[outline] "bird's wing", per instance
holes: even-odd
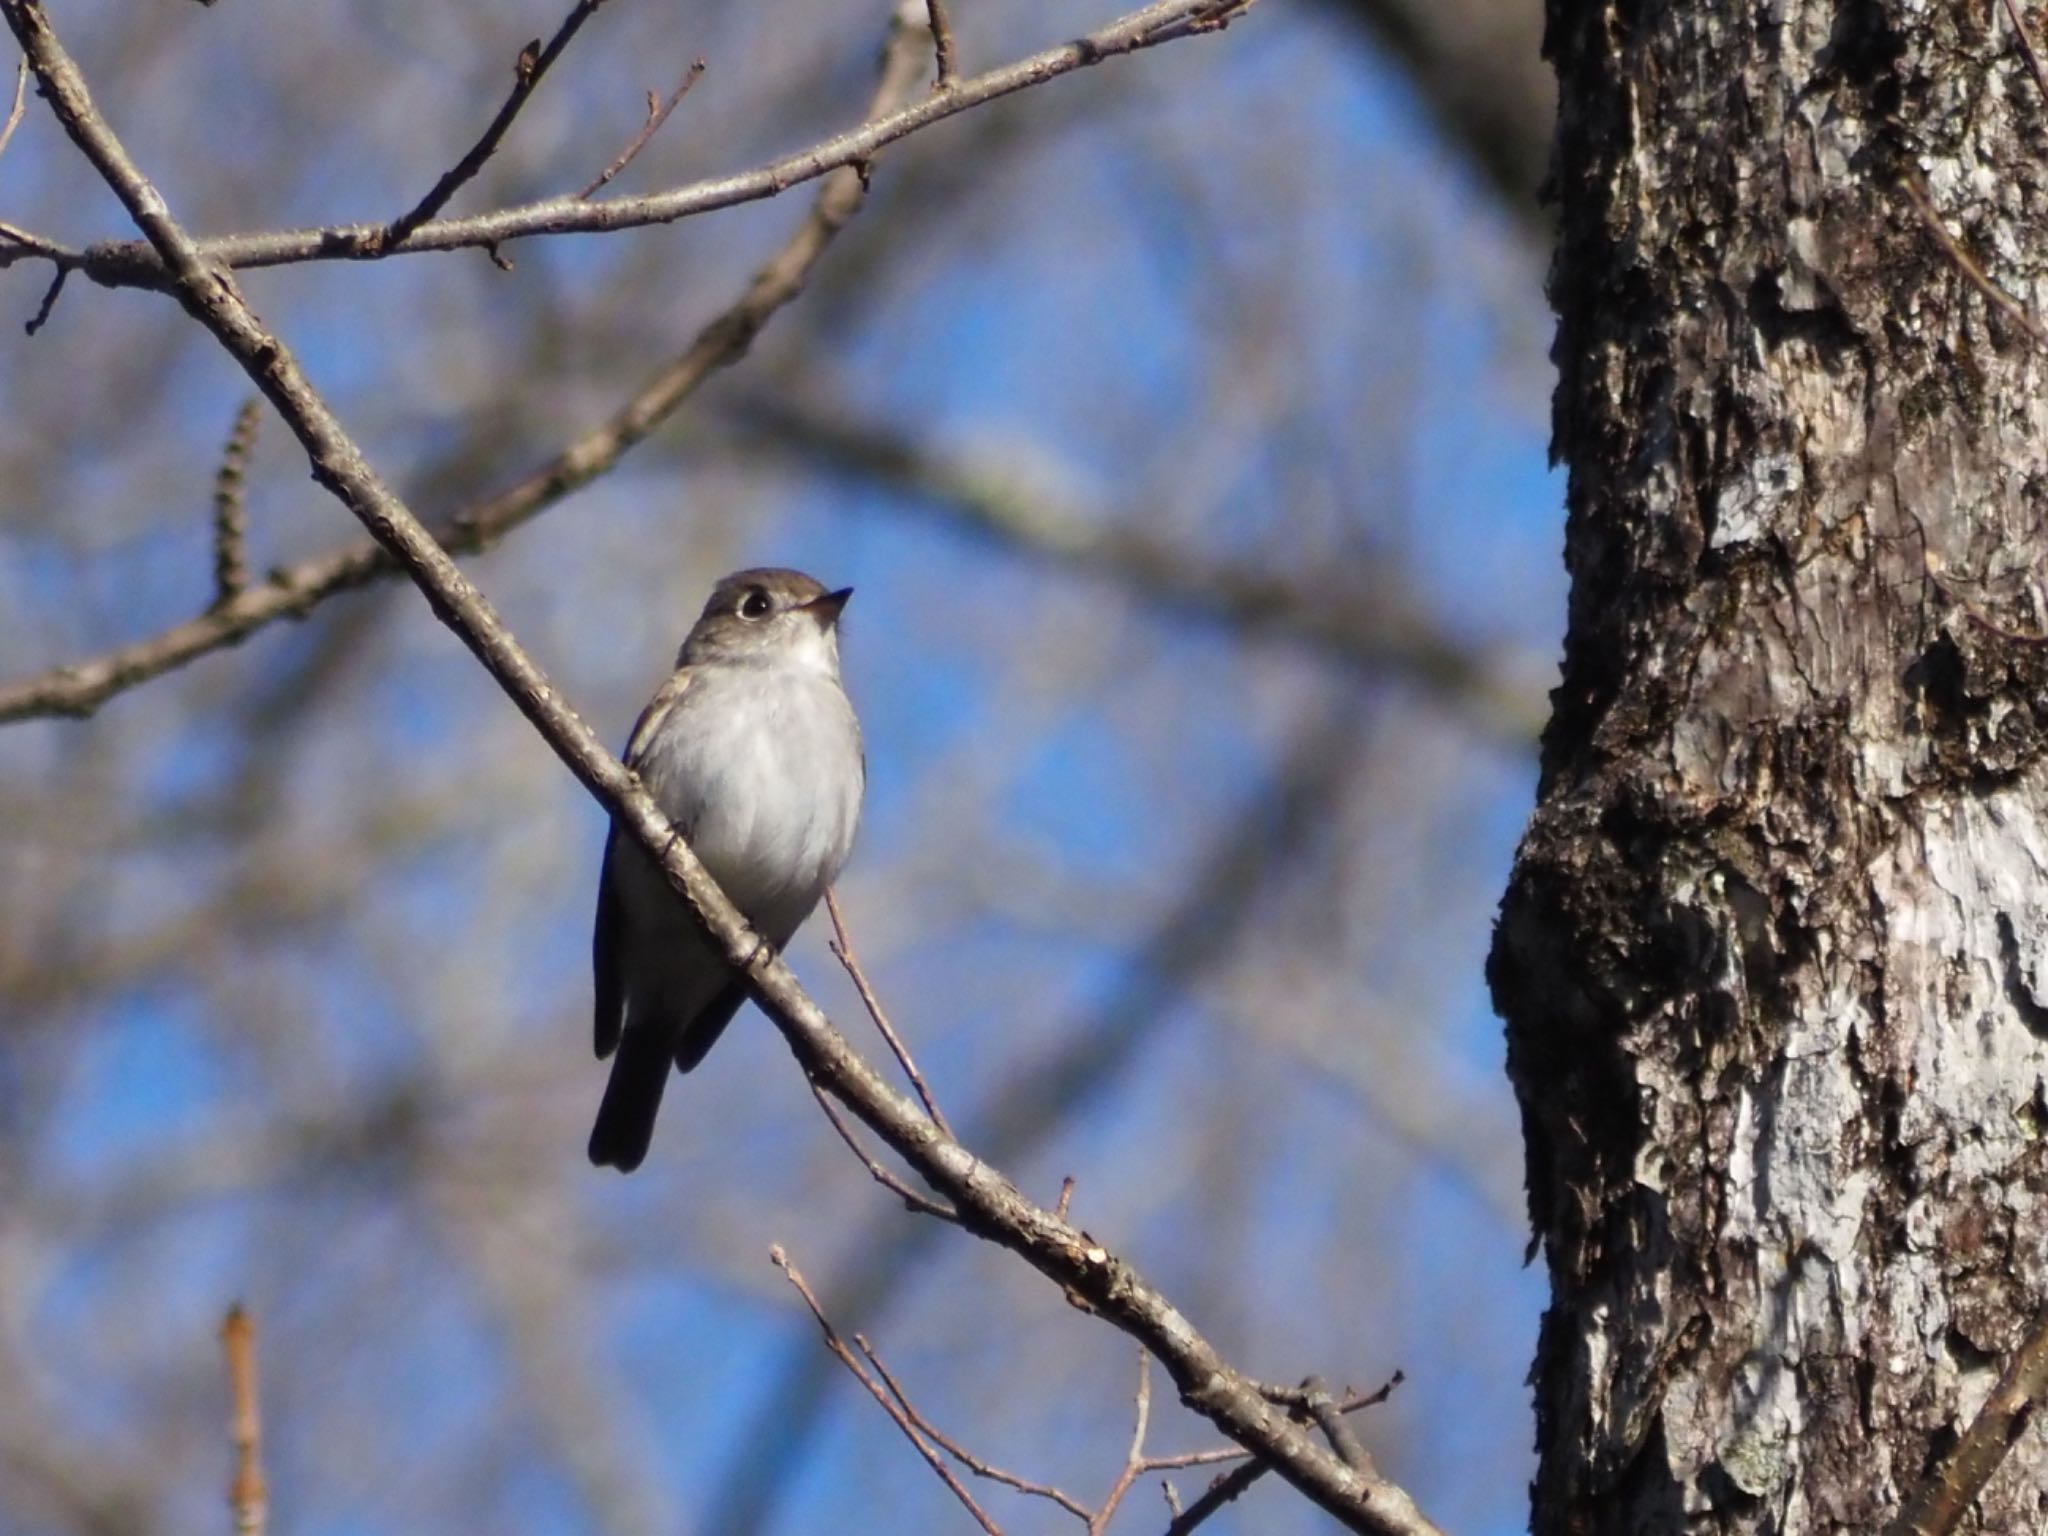
[[[663,683],[635,722],[623,758],[628,767],[637,767],[651,742],[690,687],[697,673],[692,668],[679,668]]]
[[[618,832],[615,825],[608,833],[599,883],[592,946],[595,1001],[594,1046],[598,1059],[608,1058],[618,1046],[622,1033],[625,995],[622,969],[623,917],[616,889]]]
[[[594,1048],[600,1060],[611,1055],[618,1045],[624,1022],[625,992],[624,972],[625,916],[619,894],[621,838],[615,824],[608,832],[600,876],[592,942],[594,993]],[[689,686],[692,672],[681,668],[665,681],[635,722],[623,759],[629,767],[637,767],[652,739]]]

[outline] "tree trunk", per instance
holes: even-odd
[[[1569,467],[1570,624],[1536,809],[1505,899],[1489,968],[1525,1126],[1531,1213],[1554,1286],[1534,1371],[1540,1457],[1535,1532],[1880,1532],[1964,1430],[2048,1293],[2048,773],[2048,614],[2041,596],[2048,448],[2033,306],[2048,271],[2048,101],[1998,0],[1765,0],[1756,4],[1550,0],[1548,48],[1560,79],[1555,450]],[[2023,1414],[2017,1440],[1964,1529],[2048,1531],[2048,1437]]]

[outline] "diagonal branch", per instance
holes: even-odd
[[[216,472],[214,499],[215,607],[233,600],[248,589],[246,508],[244,499],[247,465],[261,422],[261,400],[251,395],[239,409]]]
[[[953,1135],[952,1129],[907,1047],[897,1032],[862,969],[834,891],[828,887],[825,900],[835,936],[830,947],[853,983],[869,1016],[911,1083],[927,1113],[944,1134]]]
[[[314,478],[352,512],[413,578],[439,618],[453,630],[621,830],[649,850],[809,1073],[889,1144],[933,1189],[952,1199],[973,1231],[1013,1252],[1146,1347],[1167,1368],[1184,1401],[1352,1530],[1391,1536],[1434,1536],[1436,1530],[1400,1487],[1349,1466],[1263,1398],[1256,1383],[1234,1368],[1136,1268],[1066,1221],[1027,1199],[1008,1179],[943,1132],[850,1046],[769,945],[756,935],[632,773],[610,754],[514,639],[475,586],[371,467],[290,352],[245,304],[229,271],[208,261],[100,115],[76,66],[51,29],[39,0],[0,0],[0,8],[60,122],[156,249],[181,304],[229,353],[276,408],[308,456]]]
[[[456,219],[428,221],[397,242],[389,241],[385,224],[360,224],[232,235],[191,242],[194,257],[215,266],[237,269],[330,260],[370,260],[391,254],[493,247],[515,238],[622,230],[668,223],[713,210],[766,199],[840,168],[859,166],[893,143],[963,111],[1134,51],[1215,30],[1243,8],[1239,0],[1157,0],[1091,33],[981,74],[764,166],[639,197],[593,202],[572,194]],[[51,247],[49,259],[71,264],[102,285],[165,288],[179,283],[179,273],[155,241],[98,243],[82,251]]]
[[[875,1181],[899,1197],[911,1212],[932,1216],[943,1221],[958,1222],[958,1213],[914,1189],[881,1163],[863,1147],[846,1122],[834,1100],[814,1082],[809,1085],[815,1099],[836,1134],[867,1170]]]
[[[1960,1528],[1973,1505],[2020,1437],[2028,1421],[2048,1397],[2048,1310],[2043,1311],[1962,1437],[1932,1469],[1925,1482],[1886,1529],[1885,1536],[1945,1536]]]
[[[25,58],[18,63],[11,105],[4,122],[0,122],[0,155],[4,153],[24,114],[25,108],[25,90],[29,72],[27,62]]]

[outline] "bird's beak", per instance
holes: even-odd
[[[823,629],[829,629],[837,623],[843,608],[853,593],[853,588],[849,587],[826,593],[800,606],[799,611],[809,613]]]

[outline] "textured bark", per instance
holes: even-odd
[[[1964,256],[2030,312],[2048,274],[2048,105],[1996,4],[1797,0],[1747,5],[1551,2],[1547,46],[1559,74],[1556,451],[1569,466],[1570,631],[1534,818],[1505,899],[1490,970],[1526,1128],[1531,1213],[1554,1286],[1534,1372],[1541,1460],[1534,1496],[1536,1532],[1878,1531],[1983,1402],[2048,1290],[2044,1067],[2048,1062],[2048,662],[2040,581],[2048,475],[2040,353],[2026,328],[1964,273]],[[2048,1454],[2041,1425],[2027,1417],[1965,1530],[2048,1530]],[[1958,242],[1946,250],[1918,198]]]

